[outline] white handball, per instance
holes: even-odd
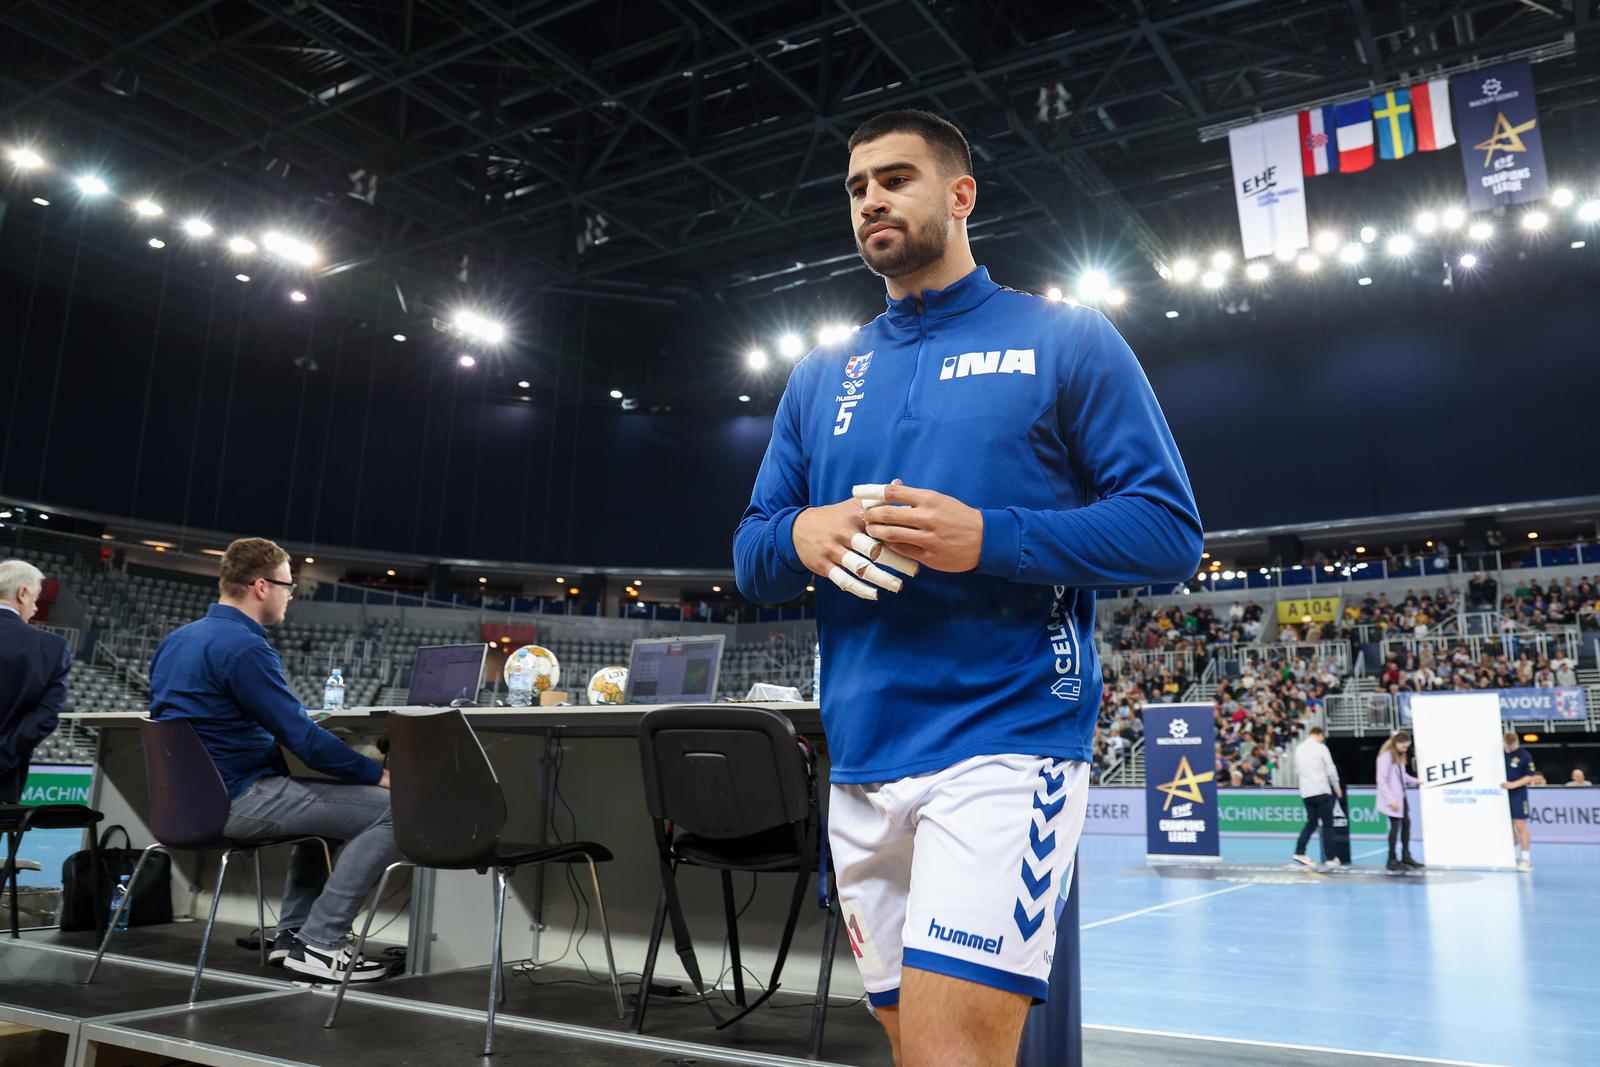
[[[624,701],[628,676],[627,668],[619,666],[608,666],[597,670],[588,682],[587,691],[588,702],[592,705],[621,705]]]
[[[555,654],[545,647],[536,645],[526,645],[513,652],[506,660],[503,675],[508,689],[518,688],[513,679],[528,678],[528,688],[541,693],[556,688],[560,681],[560,664]]]

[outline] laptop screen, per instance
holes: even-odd
[[[706,703],[714,701],[724,640],[722,634],[706,637],[635,640],[632,645],[625,702],[630,703],[655,704],[678,703]]]
[[[414,706],[449,706],[453,700],[476,701],[482,682],[487,647],[481,643],[472,644],[429,646],[419,647],[415,656],[407,704]]]

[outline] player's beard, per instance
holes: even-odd
[[[896,278],[915,273],[940,260],[944,254],[949,241],[951,220],[947,217],[941,220],[932,220],[921,225],[913,225],[907,220],[873,220],[893,222],[900,234],[900,239],[882,251],[872,251],[863,240],[858,229],[856,236],[858,251],[864,263],[873,274],[885,278]]]

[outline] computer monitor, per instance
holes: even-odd
[[[487,646],[481,643],[455,645],[422,646],[416,650],[408,699],[408,705],[446,707],[456,701],[475,702],[482,684]]]
[[[708,703],[714,701],[724,641],[722,634],[704,637],[648,639],[635,640],[631,645],[625,702],[645,704],[690,703]]]

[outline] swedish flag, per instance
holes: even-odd
[[[1386,160],[1402,158],[1416,152],[1416,144],[1411,101],[1409,88],[1386,92],[1372,97],[1373,119],[1377,134],[1380,158]]]

